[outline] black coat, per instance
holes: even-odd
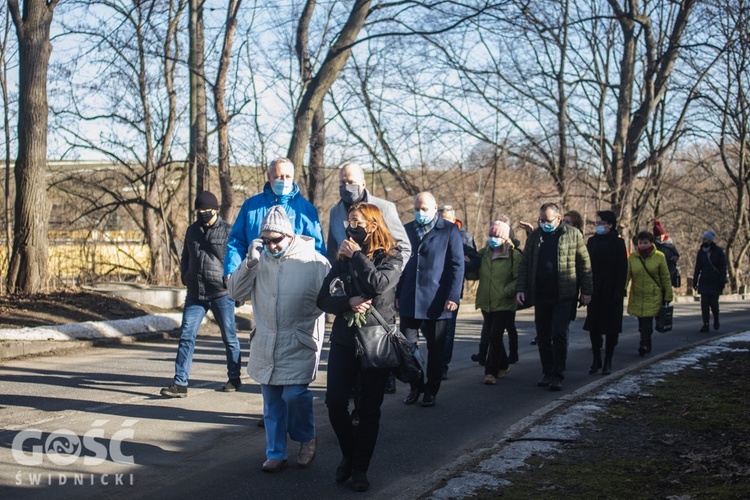
[[[698,250],[695,265],[693,280],[699,294],[709,296],[717,296],[721,294],[727,281],[727,260],[723,249],[714,243],[711,243],[709,252],[705,252],[702,248]]]
[[[588,331],[601,334],[622,333],[623,305],[623,299],[625,295],[628,264],[628,258],[625,243],[616,230],[612,229],[606,234],[592,236],[587,243],[587,248],[590,255],[593,279],[593,293],[587,309],[587,315],[583,328]]]
[[[355,345],[355,327],[349,327],[343,314],[351,309],[348,298],[360,295],[372,299],[372,306],[381,314],[388,324],[396,324],[396,312],[395,307],[396,289],[403,267],[403,258],[398,248],[392,256],[382,251],[376,252],[372,261],[361,251],[355,252],[350,260],[336,260],[324,281],[317,298],[317,305],[320,310],[335,316],[331,331],[330,342],[351,347]],[[345,296],[331,295],[330,285],[336,278],[340,278],[344,286]],[[367,326],[374,326],[378,324],[372,315],[367,314]]]
[[[223,277],[223,263],[228,239],[232,226],[218,216],[216,221],[211,227],[205,227],[198,221],[188,227],[185,238],[180,265],[182,282],[187,288],[187,295],[197,300],[212,300],[228,294]]]

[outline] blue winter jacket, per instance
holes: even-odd
[[[229,236],[224,264],[224,276],[232,274],[245,257],[249,246],[252,241],[260,237],[261,224],[265,216],[272,206],[281,205],[285,210],[291,221],[295,234],[299,234],[309,236],[315,239],[315,248],[321,255],[326,255],[323,233],[316,208],[300,194],[299,186],[294,182],[292,192],[284,196],[278,196],[272,191],[270,183],[267,181],[262,192],[245,200],[235,221]]]

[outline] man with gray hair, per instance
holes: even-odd
[[[251,242],[260,236],[262,221],[272,206],[278,205],[282,207],[291,221],[295,234],[305,235],[314,238],[316,251],[325,256],[326,254],[322,230],[316,208],[301,195],[299,187],[294,181],[294,165],[289,159],[281,157],[275,159],[270,163],[267,176],[268,180],[265,184],[262,192],[245,200],[235,221],[229,237],[224,265],[224,275],[227,280],[245,257]]]

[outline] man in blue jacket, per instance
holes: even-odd
[[[430,192],[422,192],[417,195],[414,202],[415,220],[406,224],[405,228],[412,247],[412,254],[402,273],[397,289],[398,306],[401,319],[400,328],[405,337],[416,344],[420,325],[426,340],[428,352],[426,382],[422,385],[413,385],[404,402],[408,405],[416,403],[424,391],[422,406],[429,407],[434,406],[441,381],[447,329],[453,312],[458,309],[464,273],[464,256],[462,239],[458,227],[442,218],[438,213],[437,201]]]
[[[227,279],[246,256],[250,242],[260,237],[260,230],[263,219],[272,206],[279,205],[283,207],[292,223],[295,234],[306,235],[315,238],[315,249],[325,257],[326,253],[322,230],[316,208],[300,194],[299,186],[294,182],[294,166],[288,158],[276,158],[270,163],[268,171],[268,180],[262,192],[245,200],[235,221],[229,236],[224,264],[224,274]]]

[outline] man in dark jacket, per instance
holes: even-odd
[[[175,365],[175,375],[172,385],[161,390],[161,395],[167,397],[186,397],[189,374],[192,362],[196,338],[200,325],[208,310],[211,310],[220,329],[226,350],[228,381],[222,388],[224,392],[234,392],[240,387],[241,353],[235,325],[235,302],[228,294],[223,277],[223,262],[231,226],[218,215],[219,204],[217,198],[208,191],[202,191],[195,200],[195,208],[198,220],[187,228],[181,260],[181,279],[187,290],[182,320],[178,350]]]
[[[680,255],[676,248],[674,242],[666,232],[659,219],[655,219],[653,226],[653,232],[655,239],[655,248],[664,254],[670,274],[670,280],[675,288],[679,287],[678,281],[679,271],[677,265]]]
[[[540,208],[538,226],[528,237],[523,254],[516,283],[517,301],[520,305],[535,306],[535,322],[538,341],[538,348],[544,375],[537,385],[560,391],[566,365],[570,314],[580,289],[580,304],[589,305],[593,288],[590,258],[580,230],[566,224],[561,224],[562,215],[558,206],[553,203],[546,203]]]
[[[398,305],[401,317],[400,328],[406,338],[416,344],[421,325],[428,349],[427,380],[423,386],[413,385],[404,403],[415,404],[423,391],[422,407],[434,406],[441,381],[447,328],[453,312],[458,309],[464,272],[464,257],[462,241],[458,227],[442,218],[438,213],[435,197],[430,192],[423,192],[414,197],[415,221],[406,224],[405,228],[411,244],[412,254],[402,273],[397,289]]]
[[[719,314],[719,298],[727,281],[727,260],[723,249],[715,244],[715,234],[714,230],[707,230],[702,237],[702,244],[697,254],[693,278],[693,287],[701,296],[701,308],[703,325],[699,331],[704,333],[709,331],[709,308],[713,315],[714,321],[713,325],[715,330],[720,329]]]

